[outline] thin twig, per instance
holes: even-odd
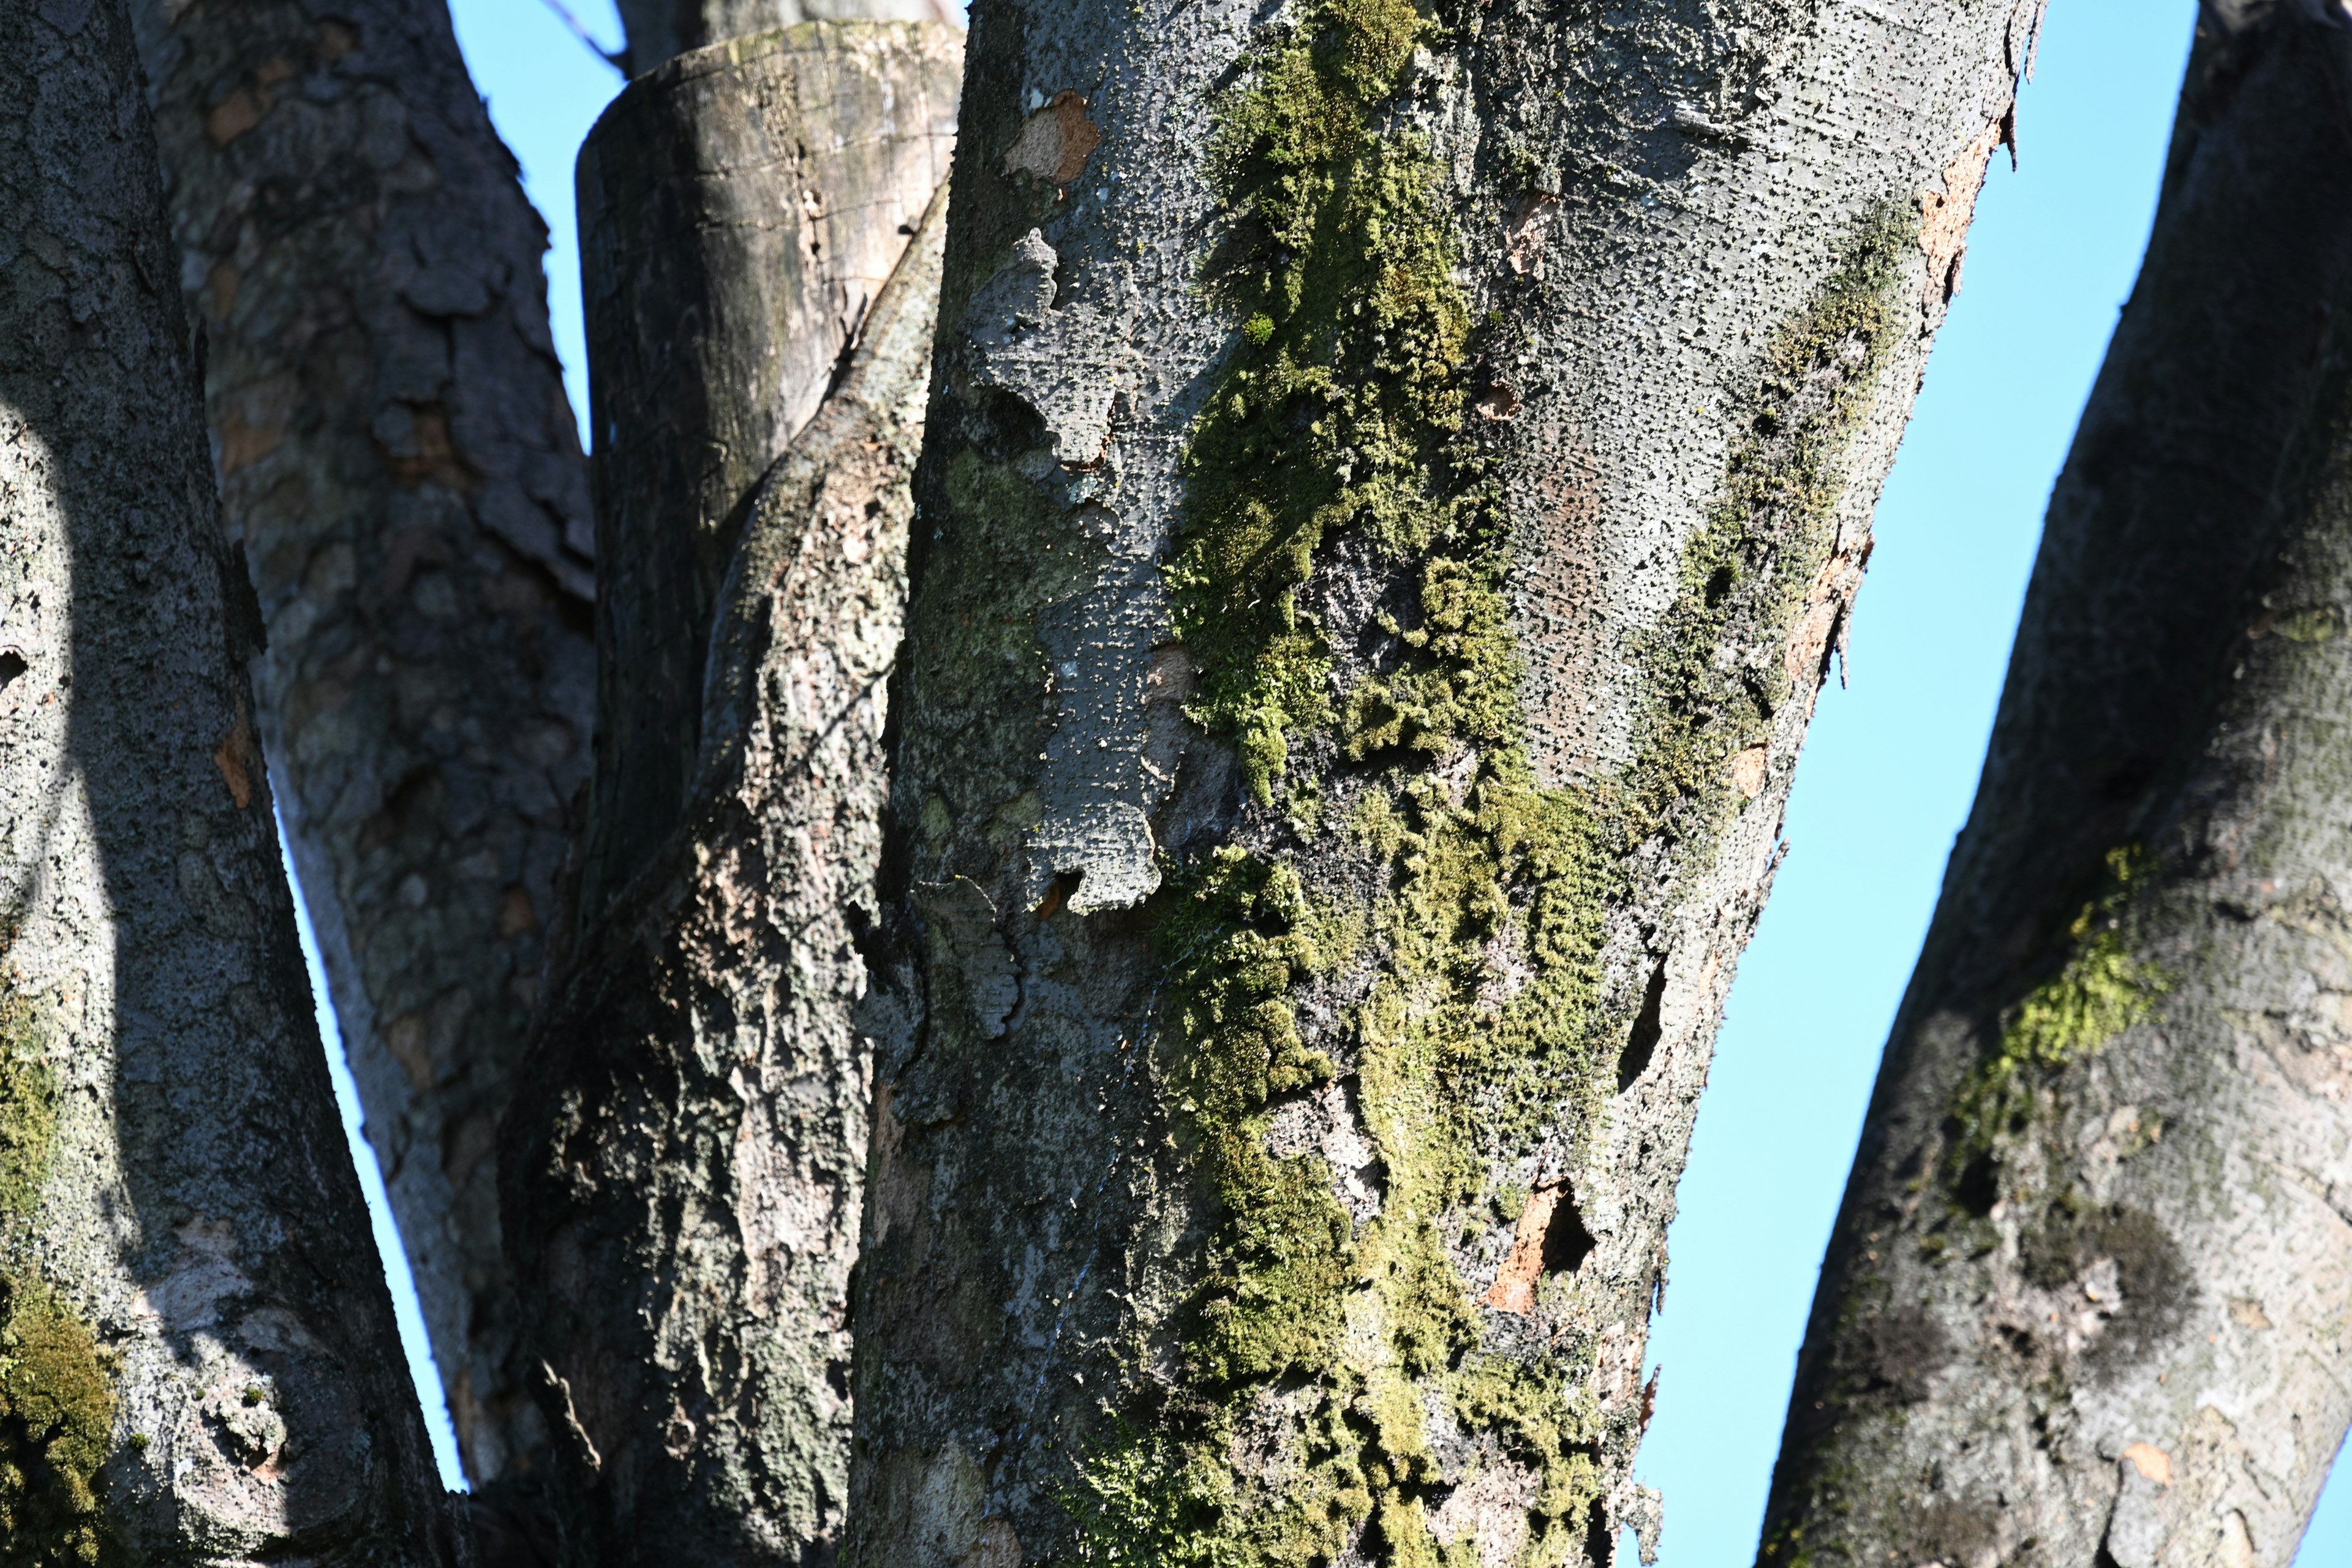
[[[607,50],[598,42],[562,0],[543,0],[544,4],[559,17],[579,40],[608,66],[625,78],[627,74],[625,50]]]

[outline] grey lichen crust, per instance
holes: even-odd
[[[1773,1568],[1893,1562],[2050,1568],[2241,1568],[2289,1562],[2352,1415],[2347,1384],[2352,1063],[2352,871],[2342,826],[2352,807],[2345,709],[2352,671],[2352,350],[2338,316],[2352,284],[2352,152],[2339,107],[2352,77],[2352,36],[2276,7],[2235,28],[2217,6],[2192,58],[2148,254],[2055,490],[1977,800],[1893,1035],[1810,1325],[1758,1561]]]
[[[1617,1527],[1654,1541],[1657,1502],[1629,1478],[1650,1397],[1638,1377],[1666,1222],[1722,999],[1769,879],[1790,771],[1868,550],[1868,516],[1952,287],[1975,189],[2006,122],[2037,7],[1767,6],[1733,30],[1704,6],[1649,4],[1608,22],[1510,3],[1420,12],[1389,0],[1309,0],[1269,16],[1244,5],[983,5],[975,12],[897,727],[882,971],[867,1016],[882,1047],[859,1321],[851,1556],[857,1564],[1557,1563],[1605,1559]]]
[[[478,1483],[530,1468],[545,1448],[502,1257],[493,1144],[558,914],[557,878],[586,770],[593,709],[588,478],[549,333],[541,257],[547,238],[466,69],[441,0],[350,0],[324,12],[291,0],[135,0],[180,254],[174,271],[204,337],[208,408],[227,528],[258,589],[268,648],[256,665],[257,712],[374,1148],[408,1253],[467,1473]]]
[[[140,68],[121,1],[0,8],[0,1560],[34,1568],[118,1563],[443,1565],[458,1560],[311,1018],[244,669],[258,632],[250,591],[221,531]]]

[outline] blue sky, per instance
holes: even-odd
[[[1824,693],[1790,802],[1788,858],[1735,988],[1671,1237],[1671,1284],[1650,1352],[1663,1370],[1658,1411],[1637,1470],[1667,1496],[1662,1559],[1667,1568],[1741,1568],[1750,1563],[1802,1324],[1885,1031],[1924,933],[1948,848],[1970,800],[2047,495],[2144,245],[2195,7],[2186,0],[2056,0],[2020,111],[2020,171],[1998,156],[1978,208],[1959,294],[1878,513],[1878,544],[1853,624],[1852,688]],[[455,0],[454,18],[475,78],[551,233],[549,269],[554,334],[577,408],[585,399],[571,174],[579,142],[620,84],[541,0]],[[452,1443],[370,1158],[361,1160],[367,1186],[446,1476],[457,1485]],[[2352,1487],[2332,1486],[2296,1562],[2301,1568],[2352,1563]],[[607,44],[621,37],[608,0],[571,0],[573,15]],[[348,1119],[357,1119],[338,1063]]]

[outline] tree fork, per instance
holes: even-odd
[[[221,529],[131,22],[119,0],[0,11],[0,489],[9,517],[0,548],[0,1555],[12,1564],[289,1561],[437,1568],[464,1560],[415,1407],[311,1016],[244,667],[260,638],[259,611]]]
[[[840,1531],[848,1464],[846,1293],[862,1195],[871,1068],[849,1012],[865,982],[856,941],[875,924],[884,681],[900,639],[910,472],[920,433],[961,37],[941,26],[811,24],[682,56],[632,86],[602,120],[581,163],[596,420],[618,437],[598,455],[609,591],[603,611],[604,734],[577,948],[540,1034],[530,1092],[509,1119],[508,1188],[553,1415],[566,1434],[555,1548],[573,1563],[798,1563],[829,1558]]]
[[[1724,994],[1769,882],[1790,768],[1866,553],[1870,512],[1951,289],[1979,180],[2007,124],[2039,7],[1768,6],[1738,32],[1664,0],[1609,24],[1507,1],[1423,16],[1401,0],[1307,0],[1269,21],[1246,5],[1006,4],[976,8],[911,573],[908,648],[895,679],[891,840],[877,995],[877,1109],[856,1316],[857,1432],[847,1558],[865,1567],[1024,1563],[1605,1562],[1621,1527],[1654,1540],[1655,1505],[1629,1478],[1650,1399],[1638,1376],[1667,1217]]]
[[[2149,248],[2053,494],[1979,792],[1887,1048],[1801,1353],[1759,1563],[2028,1561],[2061,1568],[2288,1563],[2352,1415],[2341,1305],[2352,1280],[2352,1236],[2331,1196],[2346,1184],[2347,917],[2347,607],[2352,597],[2352,350],[2340,318],[2352,284],[2352,35],[2282,6],[2252,18],[2209,7],[2185,83]]]

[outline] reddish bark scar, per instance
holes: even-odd
[[[239,696],[235,721],[213,755],[237,809],[244,810],[250,805],[254,794],[252,777],[261,764],[243,697]]]
[[[1076,181],[1102,139],[1100,131],[1087,116],[1087,100],[1074,90],[1065,89],[1055,96],[1051,102],[1029,116],[1003,162],[1007,174],[1024,173],[1058,187]]]
[[[1486,1299],[1486,1306],[1521,1316],[1532,1312],[1536,1305],[1535,1286],[1542,1272],[1546,1236],[1563,1191],[1556,1185],[1533,1191],[1517,1222],[1514,1244]]]

